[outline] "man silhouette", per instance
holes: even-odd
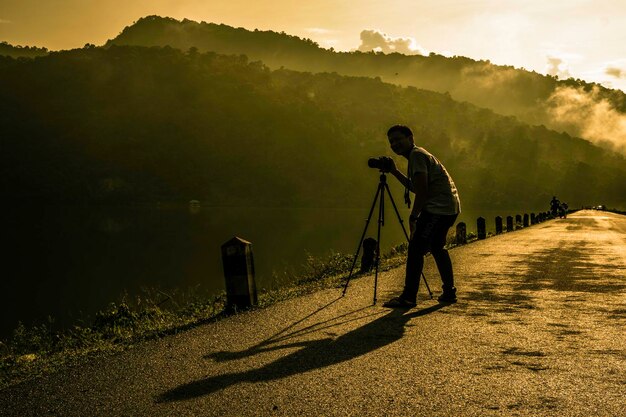
[[[557,216],[560,206],[560,202],[555,195],[550,202],[550,205],[552,216],[555,217]]]
[[[415,199],[409,220],[410,234],[406,268],[406,276],[404,289],[401,295],[385,303],[385,307],[415,307],[420,277],[422,273],[425,254],[430,251],[434,258],[441,276],[443,293],[438,299],[441,302],[456,302],[456,290],[454,283],[452,264],[447,250],[444,248],[448,231],[455,221],[460,211],[460,201],[456,187],[451,177],[441,162],[426,150],[415,145],[412,131],[409,127],[402,125],[394,125],[388,130],[387,135],[392,151],[408,159],[408,172],[406,176],[397,169],[395,162],[390,158],[390,171],[405,187],[405,200],[409,201],[409,191],[415,193]]]

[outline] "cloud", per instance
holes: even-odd
[[[408,55],[427,55],[428,51],[416,43],[414,39],[409,37],[403,37],[393,38],[378,30],[363,30],[360,35],[361,44],[358,48],[359,51],[367,52],[370,51],[379,51],[385,53],[391,53],[396,52]]]
[[[561,58],[549,55],[547,58],[546,73],[550,75],[555,76],[562,79],[566,79],[572,77],[569,71],[568,64]]]
[[[626,69],[623,69],[616,66],[607,66],[604,73],[615,78],[622,78],[626,79]]]
[[[0,18],[0,24],[11,24],[12,22],[12,21]]]
[[[593,142],[598,145],[626,155],[626,114],[620,112],[613,107],[610,102],[600,96],[598,87],[594,87],[591,91],[585,91],[582,87],[578,88],[566,86],[558,86],[546,103],[548,112],[557,126],[575,132],[579,136]]]

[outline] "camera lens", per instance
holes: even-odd
[[[381,166],[381,162],[380,158],[369,158],[368,161],[368,166],[371,168],[380,169],[382,165]]]

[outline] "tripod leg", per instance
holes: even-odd
[[[378,217],[377,240],[377,245],[375,265],[374,295],[373,296],[373,305],[375,305],[377,300],[377,282],[379,270],[380,258],[380,246],[381,232],[381,228],[384,224],[384,190],[381,182],[380,190],[382,190],[380,194],[379,212]]]
[[[385,187],[386,189],[399,221],[407,241],[409,240],[409,236],[404,225],[404,221],[402,220],[402,216],[401,216],[390,191],[389,187],[387,183],[385,183]]]
[[[365,227],[358,245],[348,277],[343,289],[342,298],[346,294],[349,283],[361,249],[363,241],[367,232],[372,215],[378,199],[381,192],[381,184],[379,184],[367,219]]]
[[[393,206],[401,226],[407,240],[409,240],[409,237],[406,230],[404,226],[404,223],[390,191],[388,184],[385,183],[385,187]],[[422,278],[424,282],[428,292],[431,299],[433,299],[433,295],[425,276],[423,272],[422,271],[421,278]]]
[[[430,288],[425,276],[423,272],[422,273],[421,275],[426,287],[430,297],[430,299],[433,299],[433,294]]]

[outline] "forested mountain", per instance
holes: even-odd
[[[0,57],[0,157],[3,197],[15,202],[112,203],[200,200],[208,204],[356,207],[370,204],[378,173],[365,165],[368,157],[390,154],[385,133],[390,124],[405,123],[415,128],[417,141],[440,158],[454,177],[466,208],[544,207],[554,193],[572,206],[594,202],[624,206],[626,195],[626,164],[624,158],[600,149],[586,141],[540,127],[534,127],[470,104],[454,101],[449,95],[393,85],[374,78],[341,76],[335,73],[314,74],[283,69],[272,71],[260,62],[251,62],[244,56],[231,56],[157,47],[111,46],[107,49],[92,47],[50,54],[34,60]]]
[[[234,28],[226,25],[148,16],[127,27],[115,38],[107,42],[106,46],[117,45],[170,46],[184,50],[194,47],[200,50],[228,54],[244,54],[252,60],[260,60],[274,70],[281,67],[308,72],[337,72],[343,75],[378,77],[387,82],[450,94],[453,99],[472,103],[504,115],[513,115],[530,124],[545,125],[549,128],[587,139],[613,150],[626,154],[626,96],[621,90],[613,90],[577,79],[559,80],[554,77],[508,66],[496,66],[487,61],[478,61],[458,56],[448,58],[431,52],[430,56],[353,52],[337,52],[321,48],[315,42],[282,33]]]
[[[15,46],[10,44],[3,40],[0,44],[0,56],[9,56],[14,58],[25,57],[31,58],[38,56],[44,56],[48,54],[47,48],[43,48],[27,46]]]

